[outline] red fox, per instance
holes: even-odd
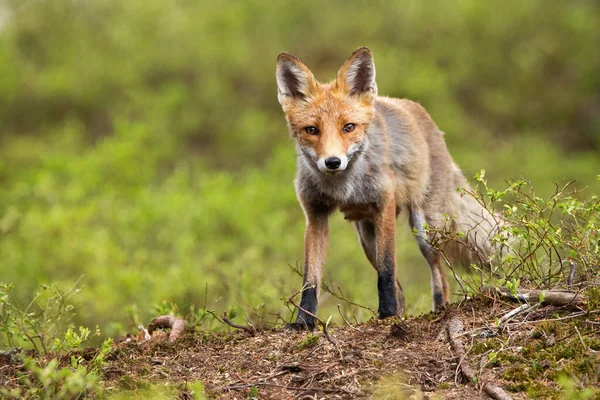
[[[300,307],[293,329],[314,329],[317,309],[319,288],[328,245],[328,217],[338,209],[355,225],[365,255],[376,270],[379,301],[379,319],[402,314],[404,307],[404,297],[401,285],[396,279],[395,248],[396,219],[401,211],[407,212],[421,252],[430,267],[434,309],[440,309],[449,299],[449,287],[440,252],[431,247],[425,226],[441,227],[446,222],[444,215],[454,216],[451,227],[456,231],[469,232],[465,239],[471,243],[471,251],[458,251],[459,261],[471,263],[474,249],[485,258],[491,255],[493,247],[489,238],[495,224],[493,216],[473,198],[458,194],[457,187],[469,188],[468,183],[448,152],[443,135],[424,108],[414,101],[378,96],[373,52],[362,46],[351,54],[339,70],[336,79],[329,83],[319,83],[305,64],[295,56],[284,52],[278,55],[276,74],[279,101],[285,114],[289,130],[296,143],[298,158],[295,185],[297,196],[306,218],[304,257],[304,283]]]

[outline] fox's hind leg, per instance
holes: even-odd
[[[419,210],[411,210],[409,221],[412,228],[416,230],[416,239],[422,254],[429,264],[431,272],[431,285],[433,297],[433,306],[436,311],[442,308],[449,300],[449,286],[446,273],[443,267],[441,254],[430,245],[424,227],[426,221],[423,212]]]
[[[379,317],[383,318],[395,315],[401,314],[404,309],[405,302],[402,287],[395,277],[395,264],[382,268],[378,268],[377,263],[377,244],[374,223],[365,219],[355,223],[361,245],[369,261],[378,273],[379,309]],[[388,271],[392,267],[394,271]]]

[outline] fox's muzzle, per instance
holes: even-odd
[[[334,173],[342,171],[346,169],[348,165],[348,158],[345,154],[340,156],[336,156],[326,157],[319,158],[317,163],[318,167],[321,172],[330,173]]]

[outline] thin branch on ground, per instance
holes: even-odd
[[[458,338],[461,334],[463,330],[463,324],[461,320],[455,317],[454,317],[447,324],[446,328],[451,346],[459,361],[459,366],[458,366],[468,382],[477,382],[477,377],[475,372],[466,358],[467,354],[463,345]],[[480,383],[483,391],[492,398],[498,400],[513,400],[503,389],[488,382],[486,383]]]
[[[252,336],[256,336],[257,335],[257,331],[255,327],[251,322],[247,316],[246,315],[246,320],[248,324],[247,326],[245,325],[240,325],[233,322],[227,317],[227,313],[224,313],[222,319],[226,324],[236,329],[242,330],[246,332]]]
[[[513,324],[508,324],[512,326],[518,325],[534,323],[549,322],[553,322],[566,320],[580,317],[586,315],[591,314],[595,314],[600,313],[600,310],[595,310],[593,311],[585,311],[575,312],[566,316],[562,317],[547,319],[541,319],[529,321],[525,321],[517,322]]]
[[[454,269],[451,263],[445,254],[442,250],[438,250],[444,260],[451,271],[455,279],[459,285],[465,297],[467,296],[467,292],[464,287],[460,279]]]
[[[348,326],[354,330],[359,331],[361,330],[357,328],[352,325],[346,318],[342,311],[341,304],[337,304],[337,307],[340,314],[342,318]]]
[[[507,313],[498,320],[500,322],[505,322],[524,311],[530,309],[532,306],[528,304],[524,304]]]
[[[549,290],[535,290],[517,289],[517,293],[512,293],[509,288],[505,287],[486,286],[482,288],[482,292],[488,295],[498,297],[515,302],[528,303],[535,303],[539,302],[543,305],[550,305],[562,307],[568,307],[580,309],[586,306],[587,302],[585,298],[582,294],[567,291]]]

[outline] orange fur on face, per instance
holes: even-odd
[[[336,82],[323,84],[317,82],[307,99],[291,99],[283,106],[292,135],[302,147],[311,147],[319,158],[346,155],[351,145],[359,143],[363,140],[366,130],[374,117],[373,96],[363,95],[350,95],[345,87],[340,87]],[[304,129],[310,126],[315,126],[319,131],[319,135],[310,135]],[[353,132],[347,133],[343,131],[343,127],[350,123],[357,125]]]

